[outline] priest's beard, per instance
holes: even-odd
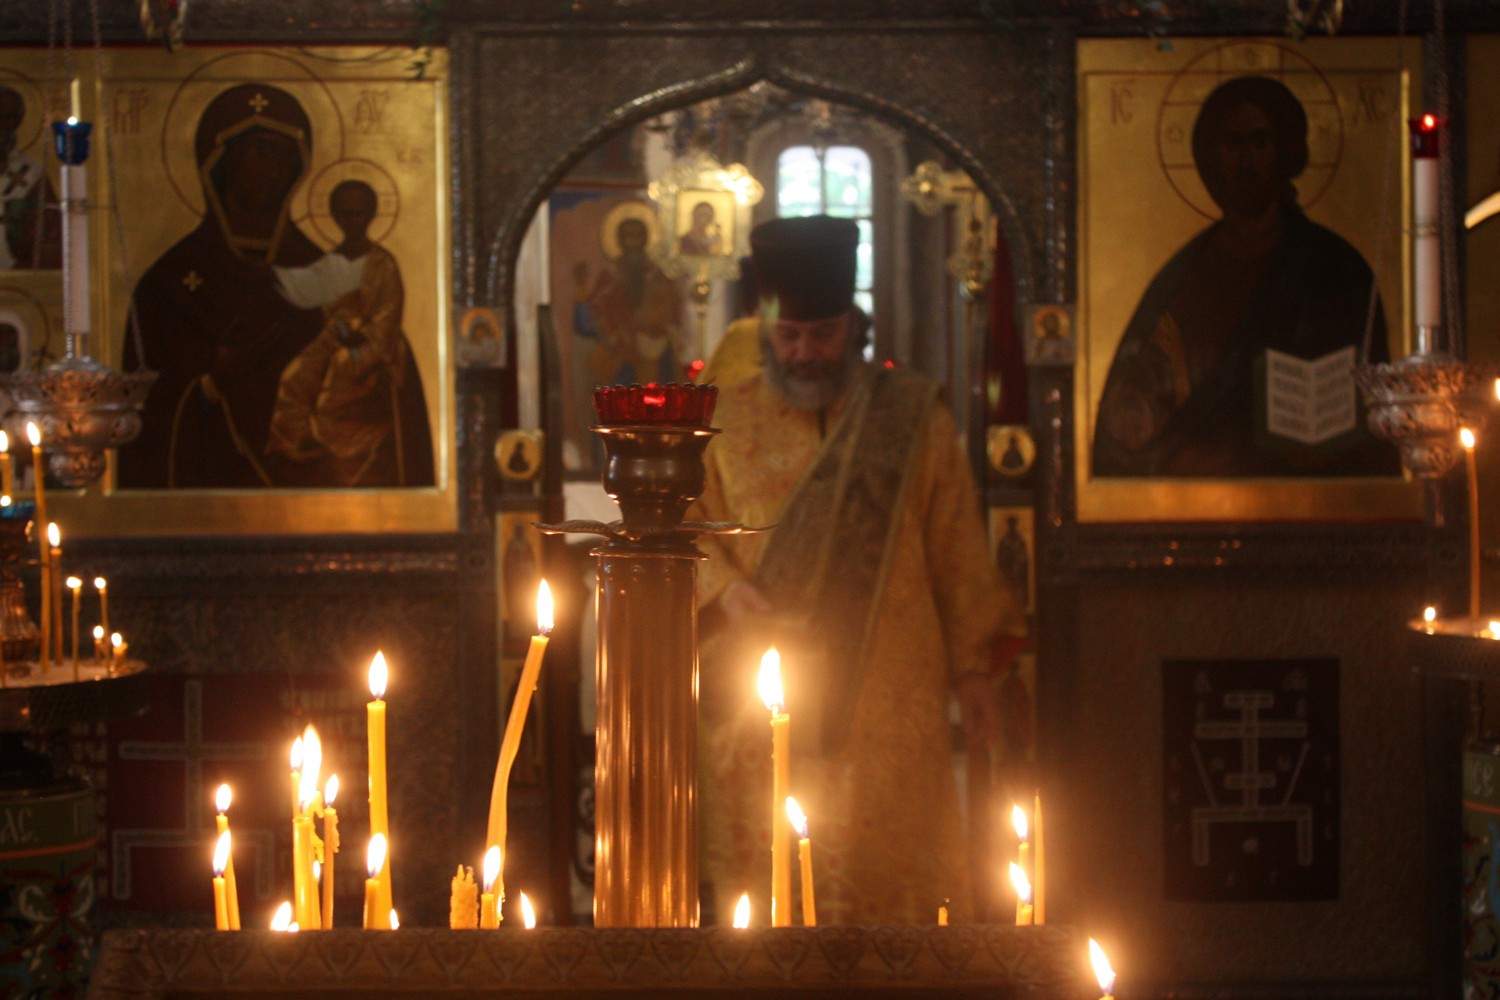
[[[851,339],[850,345],[838,361],[796,361],[783,364],[777,361],[767,340],[762,342],[765,373],[772,388],[793,407],[806,412],[814,412],[824,409],[840,397],[853,379],[860,361],[859,347]]]

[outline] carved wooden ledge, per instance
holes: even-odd
[[[848,995],[999,998],[1093,998],[1084,944],[1072,927],[965,926],[881,927],[651,929],[507,928],[495,932],[410,929],[388,932],[341,930],[291,934],[267,931],[121,930],[106,932],[87,995],[96,1000],[145,1000],[230,995],[320,998],[385,995],[455,998],[512,994],[623,998],[673,994],[692,998],[707,993],[749,997]]]

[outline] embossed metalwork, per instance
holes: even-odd
[[[1477,430],[1486,420],[1486,396],[1500,368],[1462,363],[1440,354],[1415,354],[1395,363],[1359,366],[1354,374],[1368,405],[1367,420],[1372,433],[1399,446],[1403,464],[1414,475],[1427,480],[1443,476],[1455,466],[1463,453],[1457,440],[1461,426]]]
[[[48,451],[48,469],[57,480],[70,487],[83,487],[97,480],[105,469],[107,450],[133,441],[141,429],[140,409],[157,373],[144,370],[121,372],[85,356],[69,358],[40,370],[20,372],[4,376],[0,381],[15,401],[16,413],[8,420],[12,440],[25,441],[25,423],[36,422]]]

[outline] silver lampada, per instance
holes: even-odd
[[[1413,162],[1413,235],[1417,344],[1415,353],[1394,363],[1360,366],[1354,374],[1368,406],[1367,419],[1372,433],[1399,446],[1402,462],[1413,475],[1426,480],[1441,477],[1454,468],[1463,453],[1457,437],[1462,427],[1478,430],[1484,422],[1491,389],[1497,374],[1496,368],[1459,361],[1441,350],[1442,264],[1441,260],[1439,184],[1442,120],[1432,115],[1423,115],[1410,121]]]
[[[15,408],[6,421],[14,441],[25,442],[26,423],[36,423],[49,456],[48,467],[53,477],[68,487],[83,487],[99,479],[106,466],[106,450],[134,441],[141,428],[140,409],[157,373],[143,369],[125,373],[91,358],[88,266],[87,161],[91,123],[78,121],[76,116],[53,124],[55,148],[61,164],[65,357],[39,370],[27,370],[0,377],[0,383],[11,395]]]

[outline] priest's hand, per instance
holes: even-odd
[[[770,612],[772,608],[770,601],[753,585],[743,580],[737,580],[727,586],[719,598],[718,603],[730,625],[738,624],[747,618]]]
[[[969,673],[962,676],[955,684],[955,694],[959,703],[961,724],[964,732],[966,748],[971,752],[988,748],[999,735],[999,717],[995,699],[995,693],[988,674],[982,673]]]

